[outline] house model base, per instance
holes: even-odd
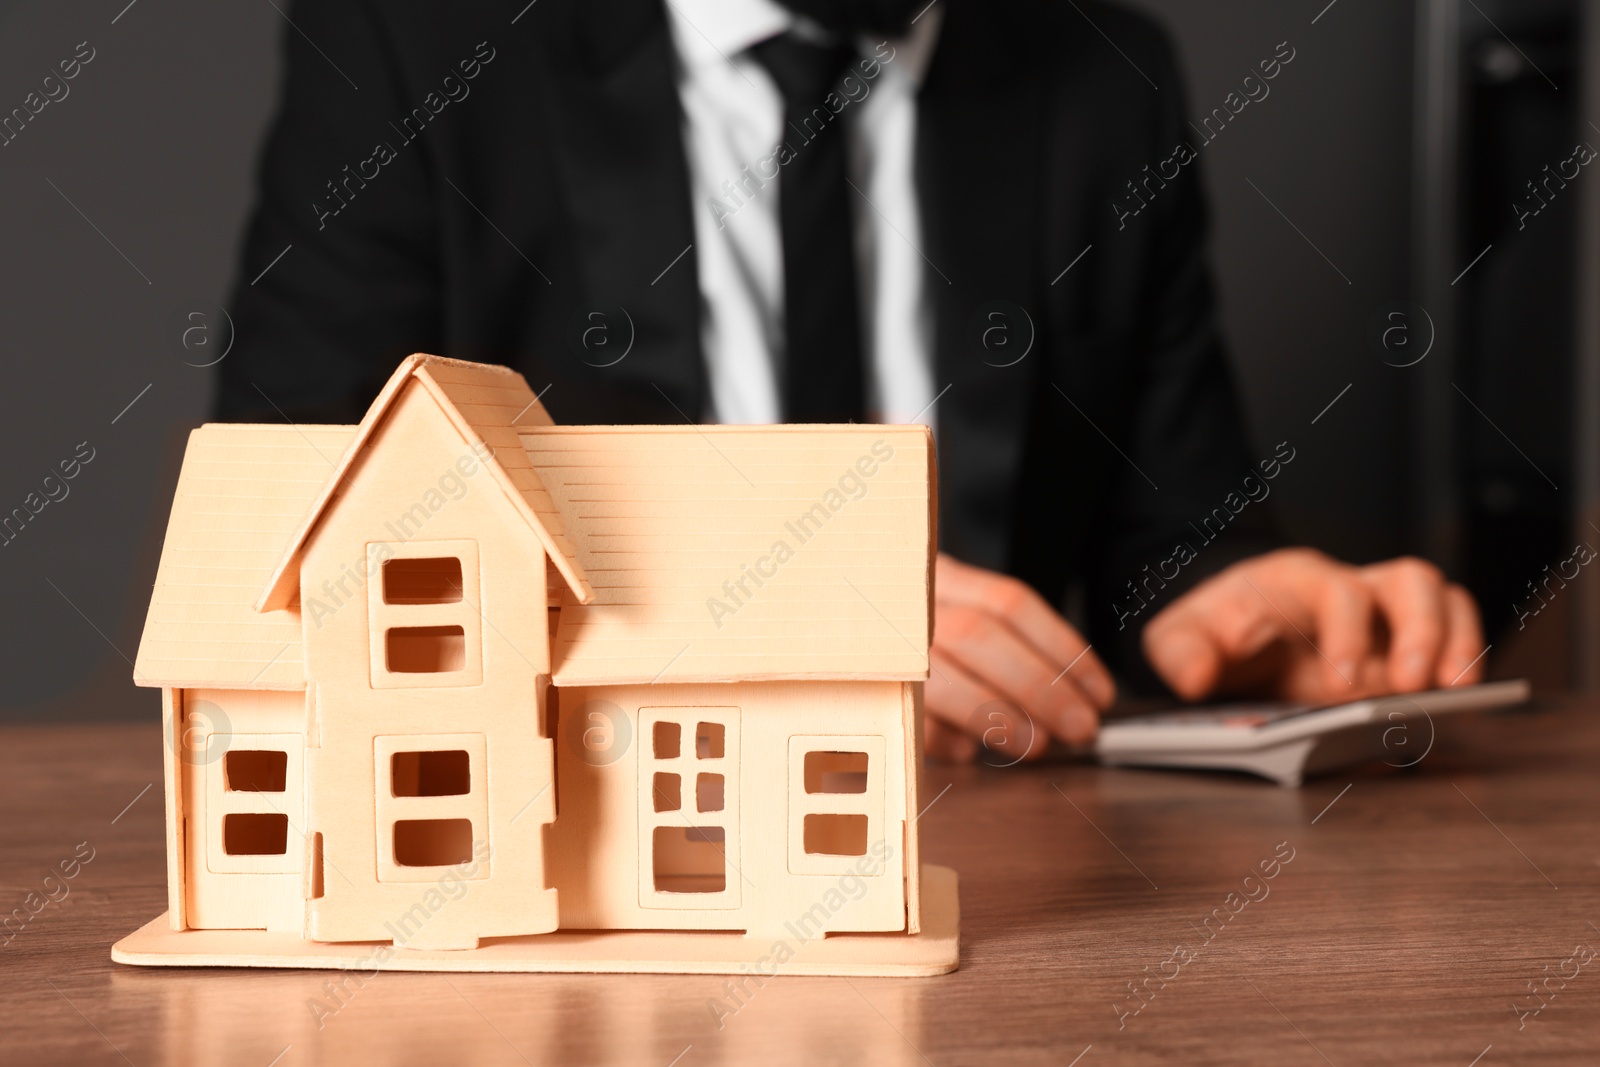
[[[933,442],[927,426],[557,426],[522,376],[506,368],[416,355],[402,361],[358,426],[208,425],[190,435],[135,669],[137,683],[162,690],[168,913],[114,946],[119,963],[347,969],[932,975],[955,969],[959,955],[956,875],[921,863],[917,826],[937,515]]]
[[[308,942],[295,935],[257,930],[173,930],[165,913],[112,946],[113,961],[142,966],[207,966],[396,971],[568,973],[666,973],[918,977],[949,973],[958,967],[959,910],[956,872],[940,865],[922,866],[922,932],[915,934],[832,934],[821,940],[799,940],[787,931],[768,937],[728,932],[664,931],[560,931],[548,934],[488,939],[465,951],[394,948],[382,944]]]

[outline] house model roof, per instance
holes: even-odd
[[[295,596],[300,554],[321,516],[408,381],[413,378],[430,391],[467,443],[481,454],[494,454],[485,464],[540,539],[556,568],[581,600],[591,600],[593,594],[576,560],[575,545],[567,534],[563,519],[524,453],[517,436],[519,420],[526,425],[550,424],[551,420],[521,375],[508,368],[414,354],[401,363],[356,429],[355,438],[294,535],[255,606],[260,610],[287,607]]]
[[[283,689],[304,688],[301,623],[298,611],[255,611],[253,604],[309,509],[357,432],[353,426],[210,425],[192,431],[178,482],[150,607],[135,663],[135,680],[140,685]]]
[[[930,620],[928,574],[932,539],[931,440],[925,427],[856,426],[668,427],[547,427],[523,431],[520,439],[570,524],[596,595],[592,603],[564,605],[552,653],[555,681],[565,685],[618,681],[711,681],[748,678],[844,678],[913,679],[926,677]]]
[[[557,684],[819,678],[919,679],[927,675],[932,616],[929,566],[934,543],[933,448],[923,426],[556,427],[520,375],[505,368],[414,355],[401,364],[359,426],[205,425],[190,436],[135,670],[139,685],[291,689],[305,686],[297,596],[298,560],[321,515],[400,391],[413,379],[429,391],[469,445],[486,444],[495,458],[485,464],[544,548],[565,586],[551,660]]]

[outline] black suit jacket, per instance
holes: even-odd
[[[543,0],[521,12],[508,0],[304,0],[293,7],[282,106],[262,159],[260,193],[234,298],[235,348],[222,365],[221,413],[227,418],[355,421],[401,356],[419,350],[518,366],[560,423],[678,422],[706,411],[707,377],[699,344],[700,308],[690,194],[671,50],[662,0]],[[941,547],[964,560],[1021,576],[1057,604],[1074,579],[1083,585],[1092,641],[1125,670],[1135,665],[1137,629],[1186,585],[1266,542],[1265,508],[1253,504],[1231,528],[1231,543],[1204,544],[1189,524],[1220,506],[1253,464],[1219,337],[1197,166],[1144,194],[1149,206],[1131,218],[1113,208],[1181,141],[1192,140],[1178,68],[1164,35],[1138,14],[1090,0],[1073,7],[1044,0],[942,0],[945,21],[919,97],[916,164],[934,329],[939,438]],[[1149,585],[1144,566],[1169,556],[1180,539],[1200,553],[1166,589]],[[1129,581],[1139,579],[1152,604],[1132,616]]]

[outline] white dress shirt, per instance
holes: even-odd
[[[785,30],[816,34],[815,27],[772,0],[673,0],[668,6],[672,38],[679,62],[678,85],[683,110],[702,309],[702,344],[710,380],[710,422],[770,423],[779,421],[784,339],[784,282],[778,191],[784,173],[773,152],[785,138],[783,97],[765,69],[745,50]],[[857,41],[862,60],[877,63],[876,77],[865,78],[861,63],[852,64],[837,121],[844,121],[854,201],[856,249],[869,417],[882,422],[933,422],[932,316],[925,285],[918,200],[913,177],[917,92],[937,37],[939,11],[921,16],[904,39]],[[791,133],[787,138],[797,149],[802,140]]]

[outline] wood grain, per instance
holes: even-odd
[[[1571,976],[1538,1014],[1519,1020],[1512,1005],[1537,1006],[1525,984],[1572,967],[1575,946],[1600,947],[1600,722],[1595,701],[1556,700],[1519,713],[1444,722],[1431,752],[1409,771],[1373,766],[1290,790],[1242,778],[1107,770],[1075,765],[931,769],[922,820],[924,860],[956,867],[962,881],[963,959],[957,974],[916,980],[781,977],[739,989],[716,977],[379,974],[330,993],[328,973],[134,970],[110,962],[109,944],[166,908],[162,812],[158,726],[13,728],[0,732],[0,909],[22,908],[63,891],[0,947],[1,1063],[289,1065],[360,1062],[531,1064],[1074,1064],[1126,1063],[1419,1064],[1588,1064],[1600,1058],[1600,959]],[[1177,969],[1135,1016],[1127,983]],[[1293,851],[1269,881],[1260,865]]]

